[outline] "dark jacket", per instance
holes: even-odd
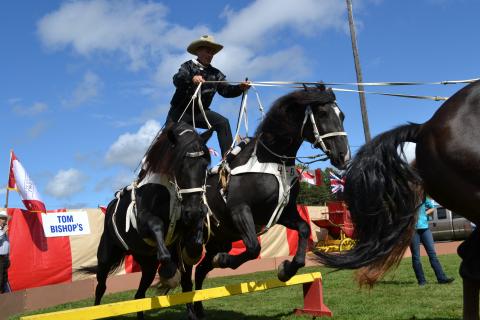
[[[182,64],[178,72],[173,77],[173,82],[176,88],[174,95],[170,103],[171,107],[170,114],[176,122],[190,101],[197,87],[197,85],[192,82],[192,78],[196,75],[201,75],[207,81],[224,81],[226,78],[222,72],[212,66],[204,66],[195,60],[191,60]],[[227,98],[239,97],[244,92],[239,85],[231,85],[227,83],[203,83],[201,89],[202,104],[205,109],[209,109],[210,105],[215,94],[218,91],[220,95]],[[199,113],[198,104],[196,101],[195,106],[195,111]],[[186,112],[191,112],[191,104],[190,106]]]

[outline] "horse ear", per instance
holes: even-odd
[[[200,136],[204,143],[206,143],[211,137],[213,133],[213,127],[200,134]]]
[[[320,80],[316,85],[317,88],[322,91],[325,91],[326,89],[324,82]]]
[[[168,139],[172,144],[174,148],[177,142],[177,139],[174,133],[173,134],[173,130],[168,130],[167,133],[167,137]]]

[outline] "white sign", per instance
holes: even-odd
[[[52,237],[90,234],[90,230],[88,216],[86,211],[77,211],[73,212],[64,212],[46,213],[42,213],[42,218],[44,233],[46,237]]]

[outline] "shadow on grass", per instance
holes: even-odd
[[[383,281],[378,281],[378,284],[395,285],[410,285],[418,283],[415,281],[408,281],[390,280],[381,280]]]
[[[293,310],[290,312],[284,313],[280,313],[273,315],[268,316],[262,315],[249,315],[235,311],[227,310],[213,309],[209,308],[205,310],[205,318],[209,320],[241,319],[244,320],[270,320],[279,319],[293,314]],[[162,319],[163,320],[181,320],[187,319],[187,312],[185,307],[176,306],[160,311],[150,311],[144,313],[145,319],[146,320]],[[136,319],[136,314],[132,314],[120,316],[110,318],[108,319],[123,320],[127,320]]]
[[[452,320],[452,318],[451,317],[447,318],[441,317],[428,318],[425,318],[421,317],[423,318],[412,317],[412,318],[407,319],[410,320]]]

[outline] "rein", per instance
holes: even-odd
[[[480,78],[473,78],[475,79],[453,80],[430,82],[364,82],[360,83],[356,82],[347,82],[343,83],[339,82],[312,82],[306,81],[302,82],[296,81],[264,81],[250,82],[251,87],[282,87],[303,88],[298,85],[317,85],[321,84],[324,85],[351,85],[374,86],[403,86],[426,85],[440,85],[463,84],[473,83],[474,82],[480,80]],[[332,91],[345,92],[351,92],[378,95],[407,98],[441,101],[447,100],[450,97],[437,96],[404,94],[398,93],[377,92],[339,88],[332,88]],[[205,81],[208,83],[216,83],[225,82],[227,81]],[[229,81],[229,83],[242,83],[238,81]]]

